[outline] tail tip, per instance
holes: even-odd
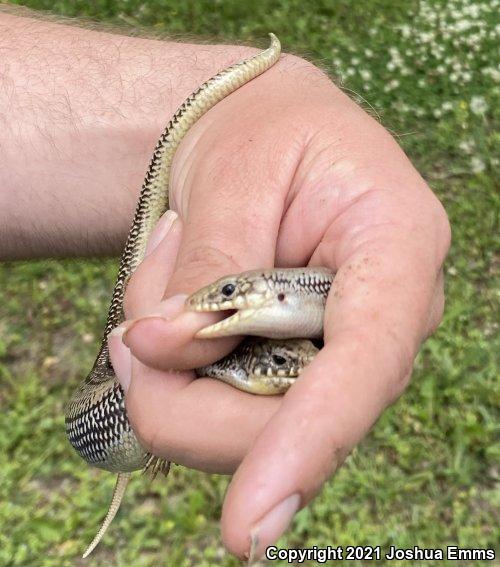
[[[274,33],[270,32],[269,31],[269,36],[271,40],[271,48],[275,49],[276,50],[280,50],[281,48],[281,44],[278,38]]]

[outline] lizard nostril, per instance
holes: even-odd
[[[285,294],[283,293],[279,293],[277,297],[278,301],[283,302],[285,298]]]

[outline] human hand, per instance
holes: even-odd
[[[154,238],[161,241],[134,274],[127,291],[124,343],[117,334],[109,340],[113,364],[126,393],[127,412],[134,429],[144,446],[159,456],[200,470],[235,473],[225,500],[222,518],[222,536],[228,549],[241,557],[248,553],[252,534],[258,556],[281,535],[297,510],[307,504],[384,411],[405,390],[418,347],[440,322],[443,306],[442,264],[449,246],[449,225],[442,207],[389,134],[342,93],[317,68],[295,57],[286,56],[272,69],[220,103],[195,125],[178,150],[172,169],[171,206],[180,215],[162,241],[172,215],[165,217]],[[210,379],[193,380],[193,372],[173,373],[169,368],[190,369],[214,361],[233,349],[237,339],[194,340],[194,333],[214,320],[216,315],[183,312],[183,296],[224,275],[256,268],[323,265],[337,272],[325,311],[325,346],[284,397],[255,397]]]

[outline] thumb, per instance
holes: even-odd
[[[239,120],[237,129],[231,117],[241,115],[237,102],[230,98],[220,103],[216,111],[229,118],[216,120],[206,129],[204,118],[187,137],[176,158],[172,172],[173,191],[172,200],[183,222],[183,233],[175,268],[166,288],[164,298],[154,311],[154,316],[135,321],[127,330],[123,340],[138,359],[148,366],[160,369],[176,368],[185,369],[204,365],[228,353],[236,344],[235,337],[207,341],[192,339],[199,326],[199,314],[182,313],[173,319],[168,319],[170,297],[180,294],[190,293],[223,276],[247,270],[273,266],[276,242],[286,196],[295,168],[298,156],[277,156],[276,143],[269,128],[255,121],[254,114]]]

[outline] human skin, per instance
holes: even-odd
[[[130,280],[126,297],[127,322],[115,331],[109,341],[113,364],[126,393],[127,413],[144,447],[173,461],[202,470],[234,474],[225,499],[221,523],[225,547],[240,557],[249,556],[251,539],[256,557],[286,529],[296,511],[307,504],[372,426],[382,412],[402,394],[409,382],[413,361],[422,342],[438,326],[444,305],[442,267],[450,242],[450,227],[442,206],[388,132],[350,100],[316,66],[287,54],[270,70],[221,102],[193,127],[175,155],[171,177],[171,212],[162,218],[152,238],[147,257]],[[29,116],[2,112],[0,139],[6,158],[0,167],[3,258],[115,252],[123,243],[142,176],[158,134],[177,105],[207,77],[255,50],[232,46],[201,46],[134,39],[0,15],[11,39],[0,33],[0,52],[5,46],[9,64],[0,71],[0,95],[12,106],[26,110]],[[327,266],[338,272],[326,305],[325,346],[284,397],[254,397],[211,379],[194,380],[190,369],[218,359],[234,347],[237,339],[195,340],[194,333],[217,315],[184,312],[183,296],[222,276],[258,267]],[[36,211],[25,203],[37,199]],[[36,29],[37,46],[29,45]]]

